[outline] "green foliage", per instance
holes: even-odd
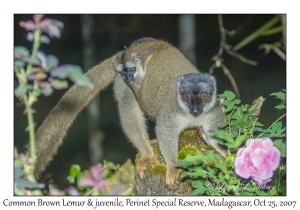
[[[270,94],[270,96],[277,96],[275,97],[281,100],[284,101],[286,100],[286,96],[285,92],[278,92]]]
[[[30,157],[27,155],[17,153],[17,149],[15,149],[14,160],[14,194],[17,195],[25,195],[29,194],[32,195],[41,195],[42,193],[41,189],[43,189],[43,185],[37,182],[34,178],[32,173],[30,173],[31,161]]]
[[[122,165],[117,165],[111,162],[105,161],[103,165],[99,168],[96,166],[91,167],[89,170],[82,171],[80,166],[76,164],[72,165],[70,169],[70,173],[67,179],[68,179],[69,183],[73,185],[72,190],[68,189],[66,190],[66,194],[71,195],[134,195],[136,194],[133,187],[135,182],[134,175],[135,177],[135,168],[130,159],[129,159]],[[99,187],[103,183],[104,188]],[[100,176],[99,172],[102,174]]]
[[[19,98],[25,105],[28,119],[30,138],[30,156],[28,156],[15,152],[15,174],[14,178],[15,182],[15,187],[14,189],[15,195],[135,195],[134,187],[134,166],[129,159],[121,166],[105,161],[103,166],[99,164],[90,168],[90,170],[82,171],[80,166],[76,164],[72,165],[70,169],[70,173],[67,179],[71,185],[66,190],[60,190],[51,184],[46,188],[35,180],[34,174],[34,170],[36,158],[35,151],[35,141],[34,124],[32,106],[40,95],[50,96],[54,89],[61,89],[68,88],[67,78],[80,85],[93,88],[93,85],[88,78],[84,76],[81,67],[73,65],[59,65],[58,59],[52,55],[46,55],[42,52],[38,50],[41,43],[51,43],[48,37],[59,37],[64,24],[59,21],[48,19],[46,21],[42,20],[43,15],[34,15],[34,23],[30,21],[20,23],[21,27],[27,28],[29,26],[33,31],[28,34],[27,39],[33,42],[33,49],[31,53],[27,48],[20,46],[16,46],[14,50],[15,61],[14,64],[15,73],[19,83],[15,90],[15,96]],[[44,31],[48,36],[42,34]]]
[[[263,125],[258,121],[259,113],[264,100],[261,96],[251,104],[242,105],[240,100],[236,99],[235,94],[226,90],[223,94],[219,95],[220,100],[224,107],[224,121],[219,124],[219,130],[211,130],[210,132],[215,134],[218,142],[219,143],[227,146],[231,154],[225,159],[213,151],[202,151],[196,150],[190,155],[184,156],[178,164],[182,166],[185,170],[181,176],[190,178],[194,190],[191,195],[249,195],[251,196],[260,195],[264,196],[269,195],[278,195],[280,193],[285,195],[285,182],[280,182],[285,172],[285,167],[281,167],[276,171],[280,172],[278,180],[274,180],[271,184],[264,187],[260,187],[252,180],[244,180],[235,174],[234,169],[234,160],[238,149],[244,145],[245,141],[251,138],[264,137],[285,137],[285,133],[286,129],[281,121],[285,114],[280,117],[267,129],[263,129]],[[286,143],[281,139],[276,139],[273,144],[279,149],[282,157],[286,157]],[[285,93],[282,92],[270,94],[281,100],[280,104],[285,105]]]
[[[93,89],[93,86],[89,79],[84,76],[80,66],[68,65],[58,66],[59,62],[55,56],[51,55],[46,56],[43,52],[39,51],[40,45],[43,43],[50,43],[50,39],[47,37],[59,37],[63,26],[62,22],[50,19],[42,19],[44,15],[34,15],[34,21],[20,22],[20,26],[25,28],[29,32],[27,38],[28,41],[32,41],[33,43],[32,51],[22,46],[16,46],[14,49],[14,69],[16,77],[18,80],[18,85],[15,89],[14,94],[25,106],[25,113],[27,114],[28,122],[28,127],[30,143],[30,157],[26,157],[15,153],[15,195],[41,195],[42,193],[40,185],[35,179],[33,173],[34,173],[36,157],[35,146],[35,124],[34,122],[32,105],[36,102],[38,97],[42,94],[46,96],[50,96],[54,89],[61,89],[69,87],[66,79],[70,79],[80,85],[87,86]],[[54,188],[50,188],[50,192],[45,192],[45,194],[53,194],[60,195],[65,193]],[[67,69],[65,71],[61,70],[61,74],[59,69]],[[66,77],[61,78],[62,73]]]
[[[276,139],[278,140],[274,140],[274,144],[276,145],[280,152],[281,157],[286,157],[286,143],[281,139]]]
[[[82,175],[81,169],[80,165],[76,164],[73,164],[70,168],[69,176],[67,177],[67,181],[68,180],[70,184],[74,184],[76,180],[77,179],[81,179]]]
[[[277,33],[282,32],[283,28],[282,27],[278,27],[271,29],[270,28],[274,26],[276,24],[280,22],[280,16],[276,15],[276,16],[262,26],[247,37],[236,45],[236,46],[233,47],[233,50],[236,51],[240,49],[254,40],[260,36],[272,35],[275,33]]]
[[[238,182],[237,176],[233,172],[233,159],[225,160],[213,151],[198,151],[196,155],[188,156],[182,161],[178,163],[188,170],[188,171],[183,172],[181,176],[184,177],[188,176],[192,181],[192,185],[195,189],[191,195],[234,195],[233,189],[218,186],[222,184],[222,185],[231,186],[237,184]]]
[[[216,134],[218,143],[227,146],[230,150],[230,152],[235,153],[240,146],[248,139],[253,137],[253,132],[260,129],[263,125],[259,122],[257,116],[256,118],[254,114],[260,110],[263,98],[256,99],[251,105],[241,105],[241,101],[237,99],[234,93],[229,91],[225,91],[224,94],[219,95],[219,96],[223,102],[225,116],[223,122],[218,125],[224,130],[212,130],[209,132]]]

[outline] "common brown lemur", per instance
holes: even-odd
[[[66,135],[67,131],[78,114],[99,92],[113,82],[114,95],[118,104],[121,125],[126,135],[140,153],[141,157],[136,164],[136,168],[140,176],[144,177],[144,171],[148,163],[157,164],[148,136],[145,115],[156,121],[156,134],[161,152],[167,164],[166,184],[172,186],[179,174],[176,165],[178,158],[178,139],[181,132],[187,128],[200,127],[211,145],[223,156],[227,156],[227,149],[217,143],[215,136],[207,131],[217,129],[217,124],[223,120],[223,113],[216,99],[216,82],[214,76],[201,72],[176,48],[164,41],[151,38],[142,38],[132,43],[129,48],[119,52],[92,68],[85,74],[94,85],[93,89],[83,87],[77,84],[70,88],[50,113],[36,132],[36,144],[37,160],[35,174],[37,178],[53,158]]]

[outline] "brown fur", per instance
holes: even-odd
[[[68,90],[56,106],[55,106],[46,119],[36,132],[36,151],[37,159],[35,171],[35,175],[38,177],[52,159],[55,154],[62,143],[65,136],[69,128],[75,119],[78,114],[96,95],[100,91],[108,86],[112,82],[113,82],[117,74],[113,67],[111,57],[100,64],[94,67],[85,74],[91,81],[94,85],[93,89],[76,84]]]
[[[37,156],[36,175],[38,176],[52,159],[61,144],[65,136],[67,131],[78,114],[98,92],[114,81],[114,92],[118,105],[121,123],[123,130],[128,138],[138,150],[141,154],[141,158],[137,163],[137,169],[140,175],[143,176],[143,171],[148,163],[159,163],[154,157],[153,149],[150,144],[147,129],[145,115],[156,121],[156,133],[160,149],[167,164],[167,169],[166,184],[173,185],[179,173],[176,168],[178,159],[178,138],[180,134],[184,129],[192,127],[203,127],[204,132],[212,146],[222,155],[226,157],[226,151],[218,145],[214,137],[207,131],[215,129],[217,125],[222,119],[222,112],[216,101],[216,92],[213,93],[213,100],[206,106],[207,110],[203,111],[198,117],[193,116],[181,107],[178,97],[178,81],[181,76],[192,73],[196,76],[201,76],[196,67],[189,61],[184,56],[180,51],[166,42],[149,38],[144,38],[133,42],[129,48],[108,59],[91,69],[86,75],[96,87],[92,90],[88,88],[75,85],[66,93],[57,105],[50,113],[36,133],[36,144]],[[135,76],[133,82],[129,84],[119,75],[117,75],[117,71],[121,72],[124,67],[136,67]]]

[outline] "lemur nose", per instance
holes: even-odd
[[[200,110],[196,109],[192,109],[194,110],[191,110],[191,114],[195,116],[197,116],[201,113]]]

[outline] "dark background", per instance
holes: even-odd
[[[262,95],[266,100],[263,105],[259,121],[267,127],[281,115],[275,108],[279,101],[268,95],[286,88],[286,63],[273,52],[265,55],[263,50],[258,50],[258,45],[266,43],[270,44],[280,40],[282,36],[280,33],[275,35],[260,37],[237,52],[247,58],[258,62],[258,66],[252,66],[244,63],[236,58],[224,53],[225,64],[236,80],[241,96],[242,104],[250,104],[255,99]],[[94,65],[109,57],[117,51],[121,50],[137,39],[143,37],[151,37],[165,40],[177,47],[179,38],[178,25],[179,15],[174,14],[162,15],[152,15],[148,14],[138,15],[121,15],[108,14],[104,15],[93,15],[95,26],[93,34],[93,42],[96,47],[95,56],[96,61]],[[86,114],[85,109],[79,115],[69,131],[64,143],[59,150],[57,155],[44,174],[43,180],[53,178],[60,188],[67,186],[67,177],[71,164],[77,163],[81,165],[84,170],[90,166],[88,155],[88,147],[87,142],[88,136]],[[100,93],[101,103],[99,108],[101,112],[100,128],[106,134],[103,142],[104,152],[104,159],[118,163],[123,163],[128,158],[134,159],[136,151],[125,137],[120,126],[116,106],[111,87]],[[60,39],[51,39],[51,44],[42,44],[40,50],[48,54],[56,55],[61,64],[72,64],[83,66],[83,53],[81,31],[81,14],[74,15],[48,14],[44,17],[62,21],[65,25]],[[196,47],[197,67],[205,73],[213,63],[211,57],[218,53],[220,42],[220,35],[217,14],[196,15]],[[264,15],[231,15],[227,14],[222,16],[225,28],[229,30],[235,29],[239,26],[244,26],[240,32],[233,36],[227,38],[227,43],[234,46],[248,35],[253,32],[274,16],[270,14]],[[20,152],[24,152],[24,146],[28,141],[28,134],[23,131],[27,126],[27,119],[23,112],[25,107],[15,98],[14,109],[14,143]],[[33,116],[38,127],[62,96],[66,90],[57,90],[49,97],[40,96],[38,102],[32,106],[38,112]],[[32,15],[22,14],[14,16],[14,46],[24,46],[31,50],[32,44],[26,40],[27,32],[18,25],[20,21],[32,20]],[[226,90],[234,91],[229,81],[221,69],[215,69],[214,73],[218,84],[218,93],[222,93]],[[150,129],[150,137],[155,137],[154,130]],[[14,88],[17,84],[15,79]],[[153,127],[152,122],[149,127]]]

